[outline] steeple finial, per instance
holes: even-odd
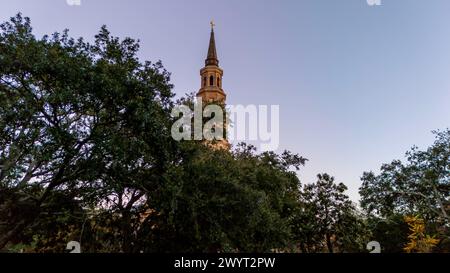
[[[209,46],[207,58],[205,61],[205,66],[212,65],[218,66],[219,62],[217,56],[216,46],[215,44],[214,29],[215,25],[214,21],[212,21],[210,22],[211,28],[211,33]]]

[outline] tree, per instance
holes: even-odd
[[[81,201],[83,207],[107,205],[113,212],[121,214],[120,220],[123,234],[123,249],[130,250],[131,222],[139,211],[135,207],[140,198],[149,193],[159,182],[162,173],[175,152],[175,145],[170,137],[170,109],[173,105],[169,74],[165,71],[160,63],[140,63],[136,56],[139,46],[134,40],[127,38],[122,41],[114,37],[103,27],[92,44],[70,38],[67,31],[38,39],[33,35],[30,20],[18,15],[0,26],[0,199],[3,212],[10,210],[10,206],[21,207],[29,213],[0,218],[0,249],[33,226],[42,214],[58,213],[47,208],[58,208],[49,204],[53,192],[60,191]],[[21,196],[11,202],[12,196]]]
[[[129,37],[122,40],[110,35],[106,27],[102,27],[93,44],[70,38],[67,31],[38,39],[33,35],[30,20],[19,14],[0,27],[0,250],[47,252],[61,252],[65,250],[65,243],[71,240],[81,241],[83,252],[238,251],[267,251],[287,247],[291,238],[290,221],[299,196],[299,181],[293,169],[303,165],[306,159],[288,152],[279,155],[272,152],[257,154],[253,147],[242,145],[232,152],[210,149],[200,143],[178,142],[172,139],[170,128],[174,121],[170,114],[174,105],[170,75],[160,63],[140,62],[136,57],[140,45]]]
[[[431,233],[440,233],[439,239],[444,240],[450,236],[448,226],[450,222],[449,214],[450,210],[450,129],[434,132],[436,139],[433,145],[425,151],[421,151],[414,147],[406,153],[406,165],[397,159],[389,164],[382,165],[380,174],[376,175],[372,172],[365,172],[361,179],[363,183],[360,190],[362,208],[371,216],[387,219],[394,215],[417,215],[424,220]]]
[[[273,153],[256,154],[254,147],[243,144],[231,153],[227,151],[209,149],[202,145],[196,147],[187,143],[183,161],[167,172],[166,185],[158,195],[163,200],[157,199],[153,205],[161,214],[154,216],[160,219],[155,230],[157,234],[153,243],[147,246],[170,252],[241,252],[265,252],[286,247],[290,239],[289,219],[298,195],[299,181],[294,172],[289,171],[290,166],[296,168],[305,163],[305,159],[287,152],[280,156]]]
[[[336,184],[333,177],[326,174],[319,174],[318,179],[316,183],[304,185],[301,195],[299,208],[294,222],[297,234],[297,238],[300,242],[300,247],[303,252],[316,252],[321,251],[326,248],[328,252],[332,253],[337,250],[353,252],[360,251],[365,247],[367,235],[365,224],[361,217],[354,206],[345,193],[347,187],[342,183]]]
[[[405,219],[410,229],[410,233],[408,237],[409,241],[408,243],[404,248],[405,252],[409,253],[413,252],[426,253],[431,252],[431,249],[437,245],[439,241],[431,236],[426,234],[424,220],[416,216],[406,216]]]
[[[371,215],[372,216],[367,217],[367,224],[369,229],[371,233],[371,239],[380,243],[382,253],[401,253],[408,240],[408,225],[404,220],[404,216],[400,214],[395,214],[386,218],[382,218]]]

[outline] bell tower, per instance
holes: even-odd
[[[214,24],[211,20],[211,30],[208,53],[205,62],[205,66],[200,70],[201,82],[201,86],[196,96],[201,98],[204,105],[209,104],[221,105],[224,109],[226,102],[226,95],[222,87],[223,70],[219,66],[219,61],[217,55],[214,32]],[[215,128],[221,127],[224,134],[224,138],[211,141],[205,141],[205,144],[214,149],[230,150],[230,145],[226,137],[227,122],[225,121],[215,124]]]
[[[216,103],[225,104],[226,100],[226,94],[222,88],[222,84],[223,70],[219,66],[219,60],[218,60],[215,42],[214,29],[215,24],[211,21],[211,30],[208,53],[205,62],[205,67],[200,70],[201,82],[201,87],[198,93],[197,92],[197,97],[201,97],[205,103],[216,102]]]

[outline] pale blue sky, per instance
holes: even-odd
[[[288,149],[311,159],[299,174],[304,183],[314,182],[316,173],[328,172],[349,187],[349,195],[357,201],[362,171],[377,170],[383,162],[402,157],[405,151],[414,144],[424,149],[434,141],[430,130],[450,127],[450,0],[382,0],[382,6],[368,6],[365,0],[189,0],[81,0],[81,6],[68,6],[65,0],[0,0],[0,21],[4,21],[19,11],[31,18],[37,36],[69,28],[72,36],[82,36],[91,41],[101,25],[106,24],[114,36],[128,36],[142,40],[140,58],[155,61],[160,59],[171,73],[177,95],[199,90],[199,69],[203,66],[208,44],[210,19],[216,20],[216,39],[220,63],[225,72],[223,83],[230,104],[280,104],[280,150]]]

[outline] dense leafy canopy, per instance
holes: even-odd
[[[320,252],[325,250],[329,252],[342,251],[356,252],[363,251],[368,241],[368,233],[364,223],[355,206],[349,199],[345,192],[348,188],[342,183],[336,184],[333,177],[326,174],[319,174],[317,183],[304,185],[301,195],[301,199],[298,211],[295,216],[296,234],[303,252]]]
[[[440,240],[438,246],[447,250],[450,242],[450,159],[450,130],[435,132],[436,139],[433,145],[425,151],[421,151],[414,147],[406,153],[406,164],[396,160],[389,164],[382,165],[380,174],[376,175],[372,172],[364,173],[362,179],[363,183],[360,189],[361,199],[361,206],[365,209],[372,220],[377,219],[382,222],[389,223],[396,225],[400,224],[404,230],[406,225],[404,221],[399,221],[398,216],[418,216],[424,220],[429,233],[436,235]],[[406,237],[394,235],[389,240],[393,241]],[[392,246],[398,251],[400,246]],[[397,229],[387,225],[391,228]]]
[[[117,39],[103,26],[92,43],[70,38],[67,31],[38,39],[33,35],[30,20],[19,14],[0,26],[0,251],[64,252],[68,241],[79,241],[83,252],[258,252],[281,251],[308,252],[362,252],[370,239],[380,240],[384,251],[402,251],[406,245],[409,231],[403,217],[408,214],[420,215],[417,222],[428,229],[415,237],[417,242],[431,234],[448,235],[449,183],[449,131],[438,133],[436,144],[424,152],[413,150],[408,155],[408,166],[398,161],[383,166],[381,174],[364,173],[361,205],[367,215],[363,215],[345,194],[346,186],[327,174],[320,174],[316,183],[301,185],[296,172],[307,162],[305,158],[287,151],[281,154],[270,152],[258,154],[253,146],[241,144],[231,150],[213,149],[201,142],[173,140],[170,133],[174,118],[169,114],[176,104],[190,102],[190,97],[174,102],[170,75],[160,63],[141,62],[137,57],[139,44],[131,38]],[[447,250],[441,241],[436,247],[443,251]]]

